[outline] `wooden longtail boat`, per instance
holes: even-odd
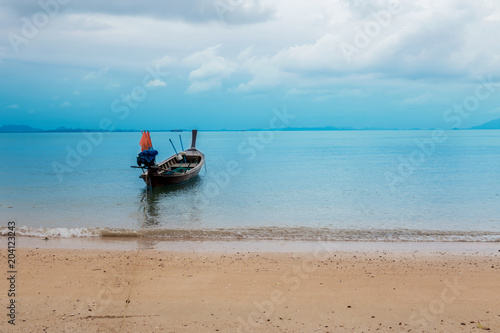
[[[197,130],[192,130],[192,143],[190,148],[172,156],[160,163],[148,166],[141,167],[144,172],[138,177],[142,178],[149,187],[154,188],[163,186],[183,183],[193,179],[198,175],[205,161],[205,157],[203,153],[199,151],[196,147]]]

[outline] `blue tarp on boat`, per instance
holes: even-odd
[[[158,151],[153,149],[148,149],[150,150],[145,150],[139,153],[137,157],[137,165],[140,167],[149,167],[154,165],[155,163],[155,158],[158,154]]]

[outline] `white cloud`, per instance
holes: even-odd
[[[191,19],[179,19],[177,13],[158,19],[164,7],[140,7],[142,14],[130,15],[132,7],[141,5],[127,3],[124,8],[114,7],[114,2],[98,3],[92,0],[88,11],[79,3],[78,9],[68,8],[68,12],[61,12],[61,18],[52,21],[29,47],[29,52],[21,52],[18,59],[25,63],[51,64],[65,68],[87,68],[95,70],[84,76],[87,80],[108,74],[108,66],[98,70],[104,64],[111,64],[125,86],[135,84],[147,65],[167,67],[174,77],[187,83],[186,93],[199,93],[225,89],[232,92],[247,93],[271,93],[272,88],[290,96],[322,95],[324,91],[330,91],[334,97],[357,98],[340,89],[360,90],[362,94],[383,82],[388,86],[404,85],[416,81],[444,86],[450,83],[462,84],[486,73],[500,78],[500,41],[494,32],[500,30],[500,2],[493,0],[402,1],[403,10],[400,14],[391,16],[390,23],[380,29],[380,33],[370,39],[369,44],[353,56],[351,64],[347,62],[339,46],[343,42],[354,45],[356,34],[375,21],[374,14],[387,9],[388,0],[272,0],[260,0],[260,4],[269,3],[276,9],[274,19],[255,21],[259,23],[232,25],[222,24],[214,12],[211,19],[199,18],[207,13],[183,3],[174,8],[176,12],[189,13]],[[24,12],[9,11],[0,14],[1,22],[16,31],[21,16],[31,17]],[[406,91],[396,96],[391,96],[391,100],[407,104],[420,102]],[[27,6],[39,9],[36,1],[29,5],[13,4],[20,11]],[[78,30],[64,29],[74,17]],[[418,97],[431,89],[432,85],[413,92]],[[0,43],[0,59],[3,45],[10,53],[11,47],[6,40]],[[106,89],[118,88],[120,85],[107,83]],[[144,15],[144,11],[158,10],[158,14]],[[113,28],[107,29],[98,22],[104,22]],[[242,9],[252,0],[244,1]],[[207,5],[211,11],[213,4],[209,1]]]
[[[205,92],[216,89],[221,87],[221,82],[216,80],[208,80],[206,81],[196,81],[191,83],[186,92],[186,93],[191,94]]]
[[[217,57],[217,52],[221,45],[219,44],[214,46],[208,47],[201,51],[194,52],[194,53],[184,58],[182,61],[185,65],[192,66],[198,66],[204,63],[209,59],[213,59],[213,58]]]
[[[165,56],[161,58],[156,61],[155,60],[155,65],[158,66],[163,67],[171,65],[175,63],[176,61],[176,59],[175,58],[168,55],[165,55]]]
[[[272,5],[276,14],[273,19],[251,25],[241,24],[236,27],[220,24],[216,13],[212,11],[210,20],[200,19],[214,8],[210,1],[205,8],[196,0],[196,6],[165,4],[156,4],[148,10],[126,1],[123,8],[91,1],[88,11],[80,3],[77,9],[71,8],[47,27],[47,33],[39,35],[40,43],[30,44],[30,52],[21,54],[24,60],[99,68],[99,64],[113,64],[114,70],[130,71],[140,69],[153,58],[160,67],[171,66],[174,73],[190,80],[189,84],[200,81],[202,75],[209,75],[210,71],[219,70],[222,77],[211,84],[197,85],[207,87],[230,86],[244,92],[283,84],[293,86],[309,84],[312,77],[319,76],[315,83],[320,86],[326,81],[325,77],[339,77],[345,75],[378,73],[389,76],[417,79],[441,76],[463,76],[477,71],[499,73],[500,43],[493,32],[500,30],[500,2],[490,0],[473,1],[451,0],[432,2],[427,0],[401,1],[402,13],[391,16],[390,23],[380,29],[380,33],[370,39],[369,45],[353,56],[352,63],[347,63],[339,47],[342,42],[353,44],[358,29],[364,30],[369,22],[374,22],[374,14],[387,9],[388,0],[314,0],[302,1],[296,0],[250,1],[242,1],[241,10],[246,11],[245,6],[255,8]],[[23,4],[14,4],[15,11],[11,13],[15,18],[16,12],[38,9],[37,3]],[[63,30],[68,20],[62,18],[74,18],[81,30]],[[109,67],[86,74],[84,79],[92,79],[106,74]],[[149,13],[156,18],[167,7],[173,11],[169,18],[151,19]],[[100,30],[99,22],[110,24],[113,28]],[[184,64],[191,70],[186,77],[182,67],[173,64]],[[194,20],[177,20],[180,12]],[[231,74],[239,71],[239,82],[234,82]],[[57,50],[58,58],[51,57],[50,50]],[[133,10],[142,12],[135,15],[125,16]],[[220,57],[218,64],[210,64],[216,57]],[[86,49],[100,50],[89,55]]]
[[[270,88],[279,86],[292,79],[294,75],[281,70],[280,66],[275,62],[273,58],[264,57],[262,58],[253,58],[242,65],[243,69],[245,70],[253,76],[253,78],[247,82],[240,83],[234,91],[241,92],[262,92]]]
[[[81,95],[81,93],[77,90],[76,90],[72,92],[74,93],[72,94],[77,95]]]
[[[338,9],[343,15],[337,14],[333,20],[320,19],[328,24],[327,32],[316,37],[313,41],[285,47],[275,52],[271,52],[256,54],[255,47],[246,49],[238,56],[242,69],[252,76],[248,81],[239,83],[235,90],[240,92],[263,91],[270,88],[284,86],[287,92],[289,89],[316,86],[321,89],[335,81],[358,77],[367,77],[372,86],[377,85],[379,80],[426,80],[431,82],[437,79],[452,80],[459,78],[465,80],[485,74],[500,73],[499,67],[494,65],[500,61],[500,44],[497,38],[483,32],[500,30],[500,22],[492,20],[491,13],[494,9],[500,13],[500,4],[486,0],[475,2],[456,0],[441,2],[416,1],[412,2],[401,1],[401,13],[391,15],[389,22],[383,26],[376,22],[376,15],[383,11],[387,12],[387,1],[344,1],[347,7]],[[366,46],[360,47],[357,43],[361,35],[367,38],[366,30],[369,24],[378,24],[380,31],[368,38]],[[340,47],[343,43],[349,44],[357,48],[349,63]],[[424,103],[429,96],[421,96],[419,100],[408,99],[405,103]],[[358,81],[362,86],[366,82]]]
[[[85,80],[98,78],[103,76],[109,71],[109,67],[105,67],[103,68],[102,68],[97,71],[92,71],[85,75],[83,78]]]
[[[205,80],[209,80],[215,78],[221,78],[229,76],[236,68],[236,64],[225,60],[225,59],[217,56],[217,59],[213,59],[206,63],[205,63],[195,70],[191,71],[189,75],[189,80],[194,81]]]
[[[166,86],[166,84],[165,82],[158,79],[157,79],[149,81],[146,85],[146,87],[162,87]]]
[[[59,105],[60,108],[64,108],[72,106],[70,105],[72,104],[66,101]]]
[[[427,93],[423,94],[418,96],[407,98],[401,102],[401,104],[406,105],[420,105],[424,104],[429,101],[432,96],[431,94]]]
[[[221,56],[217,55],[220,45],[216,45],[194,53],[182,60],[183,64],[192,67],[198,67],[190,72],[188,78],[190,82],[190,86],[187,88],[186,93],[198,93],[213,90],[221,87],[223,79],[228,77],[238,69],[238,65],[235,61],[230,61]]]
[[[17,104],[13,104],[8,106],[7,105],[6,109],[18,109],[19,107],[19,105]]]

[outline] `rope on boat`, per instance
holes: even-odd
[[[133,274],[131,274],[132,280],[131,278],[130,286],[126,301],[125,307],[124,309],[120,332],[124,332],[124,326],[128,307],[131,301],[130,301],[132,290],[134,286],[134,277],[135,277],[139,261],[139,256],[142,242],[144,225],[147,218],[148,193],[148,186],[146,186],[146,191],[143,214],[143,219],[140,231],[138,247],[137,249],[135,265],[133,267]],[[148,176],[146,173],[146,185]]]

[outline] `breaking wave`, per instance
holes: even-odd
[[[364,230],[297,227],[261,227],[205,229],[142,229],[144,230],[109,228],[43,228],[17,227],[16,236],[63,238],[80,237],[135,238],[141,236],[165,240],[180,241],[184,240],[191,241],[218,241],[225,240],[229,241],[262,240],[286,240],[309,241],[356,241],[379,242],[500,242],[500,232],[476,231],[453,231],[398,229],[374,229]],[[0,227],[0,234],[6,236],[9,230],[5,227]]]

